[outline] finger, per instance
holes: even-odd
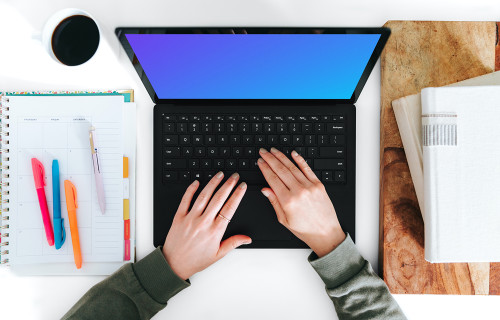
[[[206,214],[208,218],[209,217],[214,218],[215,216],[220,210],[226,201],[237,182],[239,178],[239,173],[234,173],[213,196],[206,209],[204,215]]]
[[[308,180],[303,173],[287,156],[277,149],[273,147],[270,151],[291,173],[296,179],[296,180],[305,185],[310,184],[309,178]]]
[[[299,184],[296,178],[292,174],[288,168],[283,165],[274,155],[262,147],[259,151],[262,158],[267,162],[270,167],[283,182],[288,188],[297,187]]]
[[[191,212],[196,212],[201,215],[205,209],[212,195],[216,188],[222,180],[223,174],[223,172],[218,172],[208,183],[201,192],[197,198],[191,210]]]
[[[275,194],[271,189],[267,188],[264,188],[260,191],[264,194],[263,195],[267,197],[274,209],[276,213],[278,220],[282,225],[287,226],[287,222],[286,215],[284,211],[281,206],[280,202]]]
[[[250,244],[253,240],[251,238],[245,235],[235,235],[221,242],[221,244],[218,252],[216,256],[217,261],[218,260],[225,256],[228,253],[234,249],[242,245],[246,244]]]
[[[233,217],[247,189],[247,184],[244,182],[237,187],[232,195],[224,206],[220,211],[221,218],[218,214],[215,217],[215,221],[219,229],[225,230],[229,222]]]
[[[310,181],[315,183],[320,182],[319,178],[318,178],[307,163],[304,158],[295,151],[292,151],[292,157],[293,159],[297,164],[300,169],[304,174]]]
[[[289,190],[284,184],[282,181],[276,174],[262,158],[259,158],[257,162],[260,169],[264,176],[264,177],[270,186],[278,196],[278,197],[283,198],[287,197]]]
[[[176,215],[185,215],[187,214],[193,197],[196,192],[199,186],[199,181],[195,180],[191,185],[189,185],[185,193],[182,198],[177,211]]]

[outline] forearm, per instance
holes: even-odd
[[[169,299],[190,284],[177,277],[164,258],[160,248],[158,248],[143,259],[133,264],[127,264],[103,281],[93,287],[64,315],[63,319],[149,319],[166,306]]]
[[[351,239],[348,235],[344,241],[335,249],[331,252],[320,259],[314,253],[308,258],[311,264],[319,274],[326,286],[326,290],[334,305],[338,315],[339,319],[407,319],[390,293],[384,282],[374,272],[369,263],[359,253]]]

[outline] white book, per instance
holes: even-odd
[[[422,126],[424,202],[425,238],[425,259],[431,262],[500,262],[500,158],[500,86],[472,86],[459,88],[453,87],[427,88],[422,90]]]
[[[421,122],[422,109],[421,102],[421,96],[420,93],[408,96],[393,101],[392,105],[406,155],[418,202],[422,213],[424,208],[424,190],[422,145]],[[500,85],[500,71],[496,72],[458,82],[447,86],[470,86],[493,85]]]

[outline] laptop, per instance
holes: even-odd
[[[355,240],[355,202],[356,102],[390,34],[387,28],[253,28],[117,28],[116,33],[126,53],[155,104],[154,111],[154,228],[153,242],[155,246],[163,244],[182,196],[190,183],[197,178],[203,185],[219,171],[223,171],[226,178],[236,171],[248,185],[246,194],[227,229],[224,238],[237,234],[244,234],[252,237],[252,244],[244,247],[263,248],[303,248],[307,246],[279,223],[272,207],[260,190],[267,184],[256,164],[259,148],[276,147],[288,156],[294,149],[304,157],[324,185],[334,205],[341,225]]]

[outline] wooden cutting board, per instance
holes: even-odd
[[[431,264],[424,260],[424,229],[423,222],[391,103],[395,99],[420,92],[422,88],[433,86],[442,86],[491,72],[500,69],[500,47],[498,39],[499,22],[441,22],[419,21],[389,21],[384,25],[391,29],[392,33],[381,57],[381,105],[380,218],[379,267],[391,292],[398,294],[500,294],[500,263],[465,263]]]

